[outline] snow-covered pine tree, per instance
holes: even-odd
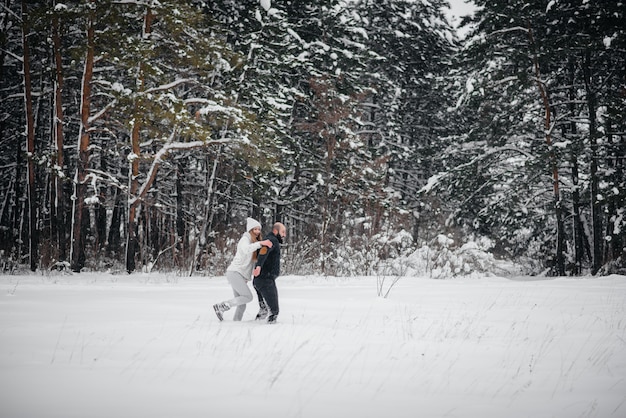
[[[480,8],[475,17],[476,30],[465,46],[466,91],[459,103],[472,127],[463,139],[467,146],[452,148],[447,154],[450,163],[445,183],[458,198],[456,220],[466,224],[469,230],[502,237],[498,246],[512,254],[524,254],[544,258],[556,274],[564,274],[562,259],[568,258],[567,270],[580,272],[581,250],[587,239],[581,232],[599,230],[592,213],[598,213],[598,190],[600,170],[593,165],[603,163],[601,134],[592,128],[595,115],[604,106],[598,103],[592,111],[589,105],[581,106],[592,91],[585,92],[585,55],[580,53],[591,45],[598,55],[621,61],[620,52],[606,49],[601,39],[620,39],[620,30],[610,24],[599,25],[602,6],[568,2],[476,1]],[[575,231],[578,254],[574,257],[567,253],[565,243],[560,244],[559,236],[571,243]],[[592,219],[587,228],[564,221],[565,214],[574,212],[573,218]],[[597,71],[592,79],[612,78],[609,72]],[[614,9],[609,15],[621,20],[623,15]],[[589,183],[576,183],[579,178],[589,178]],[[589,202],[587,208],[581,208],[580,200]],[[590,27],[604,35],[591,35]],[[562,210],[563,220],[559,223],[558,209]],[[549,193],[559,198],[546,199]],[[601,244],[594,239],[596,251]],[[561,193],[553,194],[557,185]]]
[[[188,165],[180,175],[191,176],[199,170],[206,170],[206,150],[199,153],[190,150],[205,150],[213,144],[225,144],[232,147],[255,142],[257,128],[251,114],[239,106],[232,91],[234,72],[241,59],[229,49],[219,28],[212,24],[210,18],[194,5],[175,2],[156,2],[145,6],[119,5],[118,8],[130,8],[126,14],[120,13],[120,17],[134,19],[136,24],[125,27],[136,28],[139,21],[143,30],[129,33],[125,36],[125,45],[114,51],[112,64],[130,75],[122,80],[108,80],[109,90],[116,99],[115,112],[130,139],[128,152],[129,172],[128,232],[126,266],[127,271],[134,270],[136,256],[145,265],[154,261],[160,250],[173,240],[163,240],[150,233],[151,228],[148,219],[167,217],[174,211],[177,218],[184,216],[182,202],[175,199],[176,182],[171,182],[172,176],[165,176],[158,181],[158,171],[163,168],[170,172],[179,166],[169,164],[168,157],[174,152],[188,154]],[[188,245],[187,241],[197,236],[199,217],[192,217],[186,222],[176,222],[185,227],[176,235],[180,250]],[[187,207],[193,214],[195,206],[202,207],[206,197],[190,194]],[[148,215],[149,208],[158,208],[152,216]],[[142,207],[143,213],[136,212]]]
[[[365,89],[356,82],[363,72],[366,54],[357,31],[351,29],[350,6],[342,1],[257,2],[224,2],[211,3],[212,12],[231,30],[231,42],[247,57],[239,97],[242,105],[250,107],[266,124],[265,136],[279,138],[282,145],[272,171],[255,171],[254,167],[247,168],[251,175],[237,182],[239,190],[251,190],[252,199],[247,201],[248,211],[259,214],[266,224],[280,219],[290,227],[291,242],[302,243],[304,247],[295,249],[298,254],[307,254],[328,236],[340,231],[343,220],[337,217],[343,207],[360,201],[353,196],[368,190],[356,185],[352,176],[362,181],[368,177],[361,174],[376,160],[354,131],[359,115],[359,104]],[[326,233],[330,224],[333,230],[331,234]],[[332,201],[335,210],[328,209]]]
[[[398,219],[412,234],[414,239],[430,239],[427,230],[432,228],[430,233],[437,235],[440,231],[433,219],[419,215],[425,205],[424,198],[418,195],[418,190],[425,185],[428,178],[438,172],[443,166],[439,156],[453,127],[448,110],[452,105],[452,95],[447,91],[453,83],[452,72],[453,56],[457,46],[456,35],[442,13],[446,3],[442,1],[417,2],[401,0],[357,1],[357,12],[360,17],[365,43],[373,56],[368,62],[364,80],[375,92],[370,98],[367,111],[369,127],[374,131],[370,138],[389,158],[388,186],[400,195],[398,206],[413,215],[407,219]]]

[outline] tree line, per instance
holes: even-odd
[[[254,216],[266,226],[280,220],[288,226],[285,269],[297,273],[364,274],[379,260],[421,246],[443,232],[461,242],[488,237],[493,252],[502,257],[536,259],[538,267],[560,275],[620,271],[624,266],[626,188],[624,176],[626,97],[626,47],[624,8],[621,3],[569,0],[549,1],[478,1],[468,37],[460,41],[444,15],[445,0],[278,1],[120,0],[45,1],[3,0],[0,16],[0,252],[3,263],[27,264],[31,270],[57,268],[127,271],[161,269],[210,274],[222,270],[246,216]]]
[[[469,113],[465,112],[466,131],[458,138],[462,145],[452,152],[454,159],[448,171],[451,182],[461,182],[473,192],[464,194],[464,201],[456,208],[475,228],[487,230],[486,234],[499,236],[502,243],[519,254],[533,248],[557,275],[623,271],[626,252],[624,213],[626,209],[624,166],[626,151],[626,66],[625,5],[621,2],[579,1],[488,1],[479,0],[475,2],[482,10],[473,20],[474,32],[461,55],[465,70],[466,90],[459,100]],[[458,174],[467,170],[472,174],[460,179]]]

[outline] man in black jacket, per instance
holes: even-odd
[[[275,323],[279,312],[278,294],[275,282],[276,278],[280,275],[280,245],[283,241],[286,235],[286,227],[281,223],[278,222],[273,225],[272,232],[264,238],[272,241],[273,245],[271,248],[263,246],[259,252],[256,265],[253,271],[253,286],[262,297],[269,310],[267,320],[268,323]],[[263,319],[263,313],[262,311],[257,315],[257,319]]]

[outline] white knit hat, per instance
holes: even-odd
[[[248,217],[247,220],[246,232],[247,231],[249,231],[256,227],[257,227],[261,228],[261,224],[259,222],[252,218]]]

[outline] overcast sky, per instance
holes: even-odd
[[[460,22],[460,17],[465,15],[472,14],[475,8],[474,4],[470,0],[469,3],[465,0],[447,0],[450,4],[450,8],[449,15],[451,23],[455,26]],[[459,36],[463,37],[466,30],[459,31]]]
[[[471,0],[469,3],[464,0],[447,0],[450,4],[451,8],[450,12],[453,16],[457,17],[472,13],[475,7]]]

